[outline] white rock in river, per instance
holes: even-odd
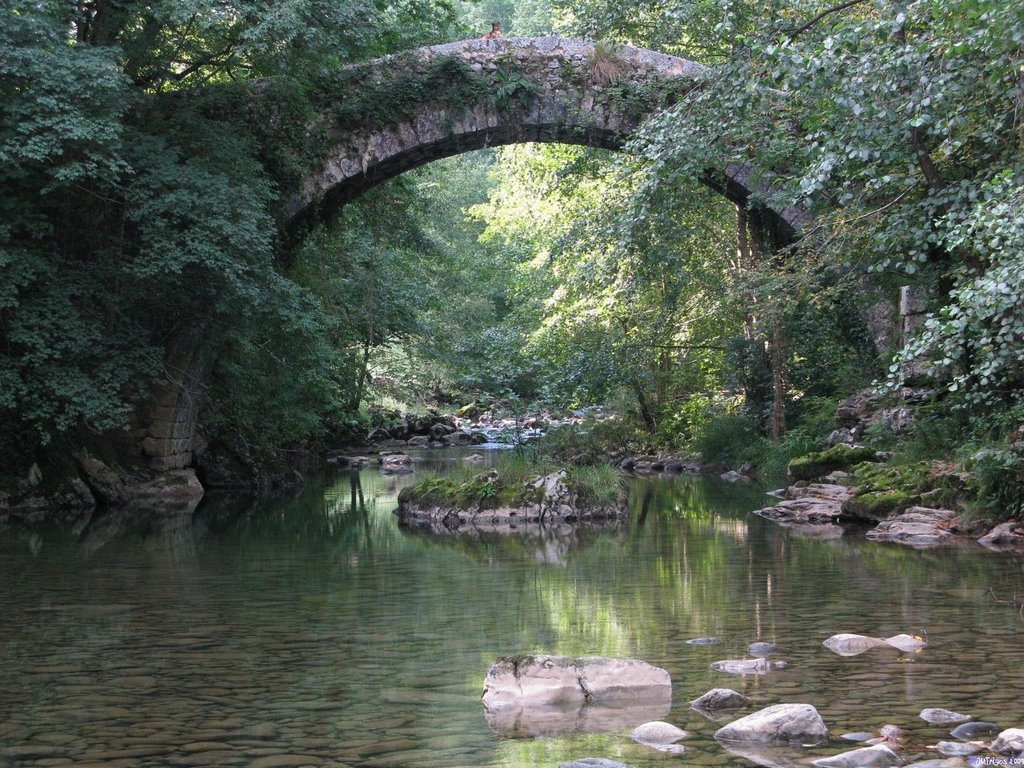
[[[1018,728],[1012,728],[1001,731],[990,746],[991,751],[1000,754],[1008,754],[1024,752],[1024,729]]]
[[[728,724],[714,733],[715,738],[724,741],[767,743],[787,742],[792,743],[819,743],[827,740],[827,729],[818,712],[811,704],[777,704],[766,708]]]
[[[823,642],[824,646],[835,653],[842,656],[852,656],[861,654],[873,648],[888,645],[883,639],[848,633],[841,633],[832,636]]]
[[[638,660],[591,657],[574,658],[542,655],[499,657],[490,667],[486,675],[482,700],[486,709],[493,711],[504,707],[528,704],[577,704],[613,701],[658,700],[671,698],[671,680],[667,671]]]
[[[924,647],[928,643],[920,636],[904,634],[901,634],[883,639],[886,644],[905,652],[917,651]]]
[[[646,744],[670,744],[688,736],[687,732],[670,723],[659,721],[653,721],[638,726],[629,734],[633,740]]]
[[[561,763],[556,768],[634,768],[631,766],[605,758],[583,758]]]
[[[919,717],[929,723],[934,724],[952,724],[966,722],[973,718],[969,715],[962,714],[947,709],[939,708],[926,708],[921,711]]]
[[[886,768],[899,765],[901,761],[897,755],[886,746],[881,744],[873,746],[861,748],[842,753],[831,757],[814,760],[813,765],[823,768]]]

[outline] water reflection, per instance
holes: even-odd
[[[667,699],[652,703],[617,706],[604,703],[570,706],[547,705],[523,707],[506,707],[497,711],[483,710],[488,725],[495,734],[504,738],[526,738],[562,736],[574,734],[630,730],[640,723],[662,720],[667,717],[671,709],[671,701]]]
[[[916,717],[921,708],[942,706],[1014,726],[1024,723],[1018,692],[1024,686],[1023,623],[1011,596],[1024,593],[1022,561],[1012,556],[964,551],[923,552],[869,543],[857,536],[824,542],[795,535],[747,513],[763,502],[757,490],[696,478],[632,480],[631,515],[625,527],[560,536],[441,541],[400,531],[392,512],[399,489],[414,478],[365,471],[313,478],[299,496],[262,501],[210,496],[198,510],[156,514],[140,510],[93,520],[68,531],[32,529],[0,538],[0,581],[5,587],[0,630],[0,764],[15,766],[110,761],[115,753],[140,768],[171,765],[243,765],[301,754],[310,765],[546,767],[582,755],[601,755],[642,768],[664,765],[665,756],[629,742],[627,721],[575,712],[547,732],[526,713],[511,725],[487,721],[479,701],[484,672],[496,656],[528,652],[638,657],[669,670],[674,682],[672,709],[641,719],[666,719],[696,734],[687,744],[690,765],[748,766],[755,757],[729,755],[710,738],[717,726],[687,705],[711,687],[733,687],[752,697],[754,708],[787,700],[814,703],[833,730],[874,730],[891,721],[909,728],[912,749],[945,735]],[[826,637],[844,631],[883,637],[926,629],[930,644],[912,659],[877,652],[843,659],[821,645]],[[710,669],[718,658],[741,658],[754,639],[777,643],[790,666],[765,676],[737,678]],[[712,634],[723,640],[711,647],[687,645],[685,640]],[[785,766],[788,754],[756,757]]]

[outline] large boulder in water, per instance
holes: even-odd
[[[578,658],[541,655],[499,657],[487,671],[482,699],[485,708],[491,710],[530,704],[581,704],[588,702],[659,700],[671,698],[671,680],[667,671],[638,660],[591,657]]]
[[[824,742],[827,738],[827,728],[813,705],[796,703],[773,705],[735,721],[719,729],[714,735],[717,740],[739,742],[766,743],[790,743],[813,744]]]

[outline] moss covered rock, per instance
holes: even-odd
[[[448,476],[427,478],[401,491],[397,513],[401,524],[416,529],[442,534],[473,532],[509,533],[525,530],[529,525],[607,523],[623,519],[627,512],[625,487],[615,479],[612,488],[560,471],[525,479],[514,472],[505,474],[492,470],[462,480]]]
[[[838,470],[845,470],[855,465],[865,462],[874,462],[877,458],[877,454],[873,449],[862,447],[853,447],[841,444],[820,452],[812,453],[792,460],[788,466],[789,477],[795,481],[816,479]]]
[[[962,479],[940,463],[926,462],[907,464],[862,463],[852,468],[854,483],[854,496],[843,504],[843,513],[849,516],[877,522],[925,501],[930,505],[953,505],[963,489]]]
[[[892,513],[905,510],[918,501],[919,496],[902,490],[892,489],[882,491],[869,492],[857,495],[844,502],[842,509],[843,514],[851,517],[873,521],[881,521]]]

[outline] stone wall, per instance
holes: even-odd
[[[192,462],[192,449],[195,438],[199,410],[204,397],[206,379],[211,363],[203,338],[203,330],[197,329],[180,334],[165,355],[165,377],[139,415],[142,454],[153,469],[160,471],[188,467]]]
[[[681,97],[709,71],[702,64],[652,51],[624,45],[600,55],[613,57],[620,74],[612,83],[594,67],[595,45],[589,41],[553,37],[494,40],[469,40],[424,48],[360,65],[359,87],[370,89],[387,82],[388,70],[424,68],[439,57],[461,57],[473,72],[486,75],[512,71],[529,79],[534,92],[527,108],[501,109],[488,93],[471,105],[446,106],[445,93],[432,94],[416,110],[415,118],[389,125],[330,125],[330,115],[321,115],[327,124],[306,127],[306,133],[327,133],[334,139],[323,163],[308,176],[278,214],[286,230],[317,219],[374,186],[428,162],[472,150],[527,141],[571,143],[618,150],[645,117],[656,108]],[[710,185],[740,204],[752,193],[770,190],[771,179],[755,177],[748,166],[733,165],[707,177]],[[788,236],[804,228],[806,214],[795,208],[776,214]]]

